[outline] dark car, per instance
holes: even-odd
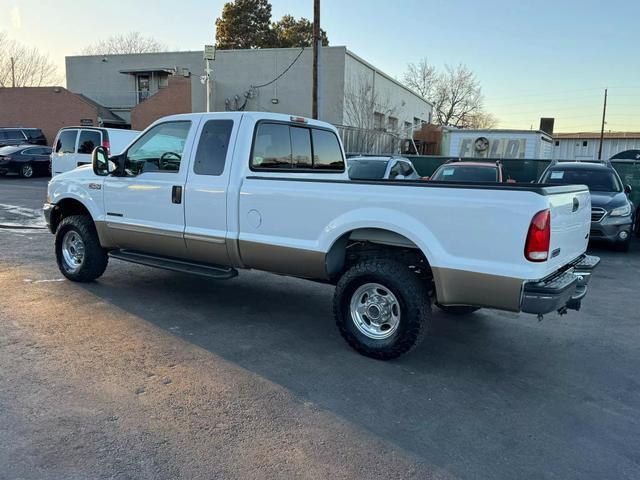
[[[46,138],[41,130],[36,128],[0,128],[0,147],[9,146],[26,145],[24,144],[41,145],[46,146],[47,144]]]
[[[432,181],[455,182],[498,182],[511,181],[504,176],[501,162],[483,162],[469,161],[453,160],[444,164],[437,168],[429,179]]]
[[[559,162],[549,166],[541,176],[540,183],[565,185],[570,184],[580,184],[585,185],[590,189],[592,210],[590,238],[611,242],[621,250],[628,251],[634,226],[634,207],[628,196],[632,189],[629,185],[623,186],[621,179],[610,163],[574,162]]]
[[[0,147],[0,175],[5,175],[8,173],[16,173],[25,178],[30,178],[36,175],[50,175],[51,162],[50,157],[52,149],[50,147],[31,145],[22,145],[18,146],[10,146]]]

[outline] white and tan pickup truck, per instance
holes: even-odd
[[[248,112],[173,115],[156,121],[119,155],[108,159],[105,148],[94,149],[92,164],[56,176],[49,184],[44,216],[55,238],[55,253],[60,270],[70,281],[91,282],[103,274],[111,258],[219,279],[231,279],[242,269],[256,269],[335,284],[334,314],[345,341],[362,354],[381,359],[395,358],[413,348],[429,329],[432,304],[452,314],[467,314],[481,307],[538,314],[578,309],[597,257],[586,256],[591,212],[589,190],[584,186],[563,186],[375,180],[350,180],[345,169],[345,154],[335,129],[327,123],[280,114]]]

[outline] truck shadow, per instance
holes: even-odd
[[[553,361],[562,365],[568,361],[562,354],[562,345],[549,341],[549,332],[532,318],[502,312],[482,311],[464,318],[450,317],[435,309],[430,334],[418,349],[397,360],[382,362],[360,356],[342,340],[333,321],[331,306],[333,289],[329,286],[256,272],[243,272],[235,280],[220,282],[112,262],[110,269],[99,282],[83,285],[92,294],[142,319],[239,366],[286,388],[303,401],[311,402],[437,465],[447,465],[451,460],[448,444],[479,442],[466,455],[466,462],[480,462],[515,424],[509,406],[524,400],[528,403],[544,400],[561,370],[548,368]]]

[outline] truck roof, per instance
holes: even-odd
[[[290,123],[291,122],[327,128],[336,131],[335,127],[329,123],[322,121],[296,115],[277,113],[253,111],[239,111],[234,112],[203,112],[179,114],[164,117],[160,120],[164,121],[169,120],[187,120],[185,119],[194,120],[199,119],[204,117],[214,119],[218,117],[225,118],[240,118],[244,116],[252,118],[254,121],[267,120]]]

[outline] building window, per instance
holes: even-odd
[[[379,130],[380,130],[384,129],[384,116],[383,114],[378,112],[374,112],[374,129]]]
[[[168,75],[160,75],[158,79],[158,88],[160,89],[167,88],[168,86]]]
[[[583,148],[584,147],[587,147],[588,143],[585,139],[582,143]]]
[[[404,133],[408,135],[411,133],[412,128],[412,124],[409,122],[404,121],[404,126],[403,133]]]
[[[414,117],[413,120],[413,124],[415,128],[420,128],[421,124],[421,120],[417,117]]]
[[[398,130],[398,118],[392,117],[388,117],[388,130],[395,132]]]
[[[556,140],[555,142],[555,146],[559,146],[560,144],[559,140]]]

